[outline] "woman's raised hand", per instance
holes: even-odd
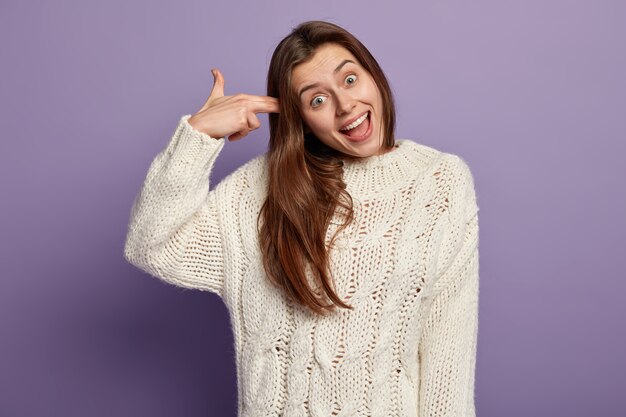
[[[278,98],[245,94],[237,94],[233,96],[224,96],[224,77],[218,69],[213,69],[214,82],[212,90],[207,100],[199,111],[188,119],[188,123],[195,129],[215,138],[229,136],[228,141],[234,141],[243,138],[251,131],[259,128],[261,124],[255,113],[279,113]]]

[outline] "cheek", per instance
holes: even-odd
[[[308,115],[304,118],[305,122],[312,130],[320,132],[328,128],[329,124],[327,120],[320,114],[313,115]]]
[[[367,82],[363,89],[363,93],[367,95],[370,99],[371,100],[376,100],[380,101],[382,96],[378,87],[373,79],[374,78],[369,77]]]
[[[374,101],[375,100],[380,101],[381,99],[381,95],[379,90],[374,83],[370,88],[370,95]]]

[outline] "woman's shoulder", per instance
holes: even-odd
[[[435,188],[449,204],[467,212],[469,216],[475,214],[478,210],[474,176],[469,163],[461,154],[445,151],[436,147],[408,140],[402,140],[407,147],[412,158],[420,164],[423,171],[421,171],[425,178],[434,179]]]
[[[400,139],[399,141],[405,146],[413,159],[422,163],[424,168],[438,169],[443,167],[444,171],[442,174],[452,177],[464,177],[471,176],[471,170],[467,161],[459,154],[446,151],[434,146],[408,139]]]

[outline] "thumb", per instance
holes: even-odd
[[[224,96],[224,79],[221,73],[218,69],[212,69],[212,73],[214,77],[214,82],[212,90],[209,98],[216,98]]]

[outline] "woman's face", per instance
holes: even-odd
[[[341,152],[357,157],[366,157],[380,154],[383,142],[382,109],[382,100],[380,92],[373,78],[360,64],[353,54],[338,44],[329,43],[319,46],[310,60],[293,68],[292,80],[297,96],[301,116],[305,124],[323,143]],[[345,130],[348,126],[354,129]]]

